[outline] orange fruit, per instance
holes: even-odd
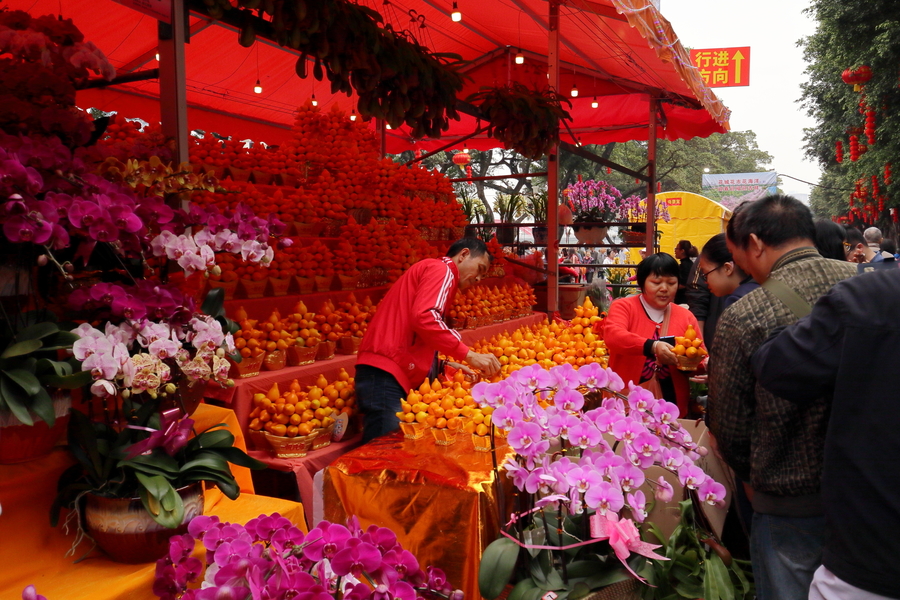
[[[678,344],[673,348],[673,352],[677,355],[680,356],[685,355],[686,349],[684,345]]]

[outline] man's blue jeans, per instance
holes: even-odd
[[[367,365],[357,365],[355,372],[355,385],[358,406],[364,417],[363,443],[396,430],[399,426],[399,419],[395,414],[401,410],[401,399],[406,398],[407,394],[393,375],[381,369]]]
[[[826,537],[824,517],[783,517],[754,513],[750,547],[756,590],[758,600],[807,600],[813,575],[822,562],[822,551]]]

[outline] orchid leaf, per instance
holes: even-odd
[[[9,409],[16,418],[24,424],[29,425],[33,425],[33,420],[28,409],[30,403],[30,399],[18,385],[14,384],[12,380],[4,373],[0,373],[0,393]]]
[[[33,396],[39,392],[42,388],[41,383],[33,373],[22,369],[7,369],[3,373],[20,387],[28,396]]]
[[[42,358],[36,362],[36,374],[40,375],[51,372],[60,377],[68,376],[72,374],[72,367],[68,362],[51,360],[52,359]]]
[[[224,307],[225,293],[224,288],[212,288],[207,294],[201,306],[201,310],[202,312],[215,318],[225,315]]]
[[[508,595],[507,600],[525,600],[525,595],[536,590],[543,596],[544,591],[537,587],[534,583],[531,578],[524,578],[515,585]]]
[[[81,388],[91,383],[93,378],[89,371],[81,371],[67,376],[46,375],[42,377],[43,381],[48,385],[56,388],[72,390]]]
[[[229,468],[226,460],[216,454],[209,452],[205,452],[198,455],[192,460],[181,466],[180,473],[186,473],[195,468],[204,468],[216,471],[222,471]]]
[[[36,394],[32,396],[32,401],[31,410],[39,417],[50,427],[54,426],[56,419],[55,410],[52,399],[46,389],[42,387]]]
[[[707,600],[734,600],[734,589],[731,583],[727,569],[719,556],[714,553],[710,553],[705,562],[706,568],[703,579],[703,597]]]
[[[213,451],[219,455],[230,463],[243,467],[257,470],[269,468],[266,464],[249,456],[242,450],[236,447],[218,447]]]
[[[41,348],[43,344],[40,340],[33,339],[31,340],[25,340],[12,345],[5,350],[0,357],[0,359],[6,359],[29,354]]]
[[[234,443],[234,435],[226,429],[207,430],[196,437],[198,448],[204,448],[227,447],[232,447]]]
[[[479,589],[483,597],[490,600],[498,597],[512,576],[519,553],[520,546],[505,536],[499,538],[493,542],[484,550],[479,569]]]
[[[39,322],[27,327],[19,332],[16,337],[19,341],[34,340],[39,340],[59,332],[59,329],[56,323],[48,322]]]
[[[608,586],[633,577],[623,569],[617,568],[608,572],[596,575],[587,579],[585,583],[593,590]]]
[[[43,339],[43,344],[42,351],[51,350],[65,349],[69,348],[79,339],[78,335],[70,332],[60,331],[48,337]]]

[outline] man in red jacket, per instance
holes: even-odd
[[[415,264],[398,279],[381,301],[360,345],[355,374],[357,400],[364,417],[364,442],[386,434],[398,428],[397,413],[409,389],[419,387],[433,366],[438,352],[466,362],[487,376],[493,376],[500,368],[499,361],[491,354],[475,354],[462,342],[459,334],[445,324],[444,316],[451,305],[457,289],[464,289],[480,281],[489,269],[490,259],[486,244],[482,240],[466,238],[455,242],[443,259],[425,259]]]

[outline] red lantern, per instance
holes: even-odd
[[[457,153],[453,157],[453,163],[461,167],[468,164],[471,159],[470,155],[465,151]]]
[[[858,159],[860,154],[859,150],[858,137],[852,134],[849,139],[850,160],[855,163]]]
[[[898,220],[900,220],[900,217],[898,217],[898,210],[895,206],[890,209],[891,218],[894,223],[898,223]]]
[[[842,141],[838,140],[836,143],[836,162],[841,163],[843,162],[843,146]]]
[[[891,167],[891,163],[886,163],[884,167],[884,182],[886,186],[891,185],[892,178]]]
[[[875,111],[869,107],[865,113],[865,132],[869,146],[875,144]]]
[[[466,168],[466,173],[468,178],[471,179],[472,177],[472,169],[471,165],[467,165]]]
[[[661,193],[662,189],[661,188],[661,182],[657,182],[657,193]]]
[[[845,83],[854,85],[854,91],[860,91],[863,85],[871,79],[872,75],[871,69],[867,65],[863,65],[855,69],[846,69],[842,74],[842,79]]]

